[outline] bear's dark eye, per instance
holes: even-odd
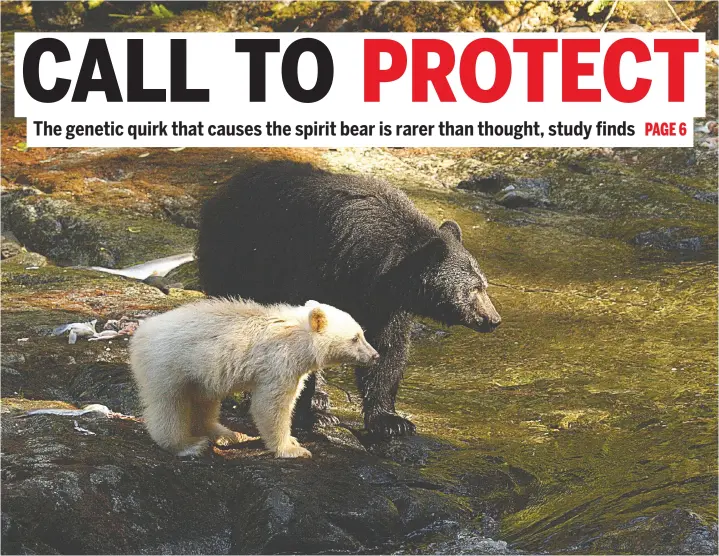
[[[352,340],[353,343],[358,343],[360,341],[360,337],[358,333]]]

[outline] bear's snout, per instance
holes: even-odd
[[[493,332],[501,323],[501,318],[497,318],[496,320],[491,320],[485,317],[484,317],[479,327],[479,331],[484,332]]]
[[[476,294],[476,307],[477,323],[474,329],[480,332],[492,332],[500,325],[502,321],[501,317],[495,308],[486,291],[478,291]]]

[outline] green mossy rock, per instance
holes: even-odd
[[[110,210],[91,208],[66,200],[47,198],[43,195],[32,195],[10,194],[3,199],[2,210],[3,222],[29,249],[43,253],[57,264],[99,266],[118,268],[146,262],[151,259],[183,253],[194,249],[196,235],[194,231],[168,223],[148,218],[118,215]]]

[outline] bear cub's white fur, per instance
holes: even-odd
[[[235,443],[242,437],[219,423],[220,401],[235,391],[251,391],[251,414],[266,447],[278,457],[312,457],[291,434],[291,422],[295,401],[309,372],[338,363],[371,364],[380,356],[366,340],[359,324],[348,314],[333,307],[312,301],[301,307],[280,304],[265,306],[249,301],[214,299],[193,303],[145,320],[130,341],[130,356],[132,371],[139,388],[147,428],[152,438],[162,447],[180,456],[201,454],[210,441],[223,445]]]

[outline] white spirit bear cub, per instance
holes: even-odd
[[[309,372],[338,363],[368,365],[380,357],[365,339],[361,328],[350,315],[333,307],[310,301],[302,308],[282,304],[265,306],[249,301],[216,299],[196,302],[145,320],[134,334],[130,344],[131,368],[139,388],[147,428],[152,438],[162,447],[182,456],[199,454],[212,442],[225,445],[237,442],[237,433],[219,424],[220,400],[229,394],[238,391],[252,392],[251,413],[265,446],[279,458],[311,457],[311,453],[297,443],[290,430],[295,401]]]

